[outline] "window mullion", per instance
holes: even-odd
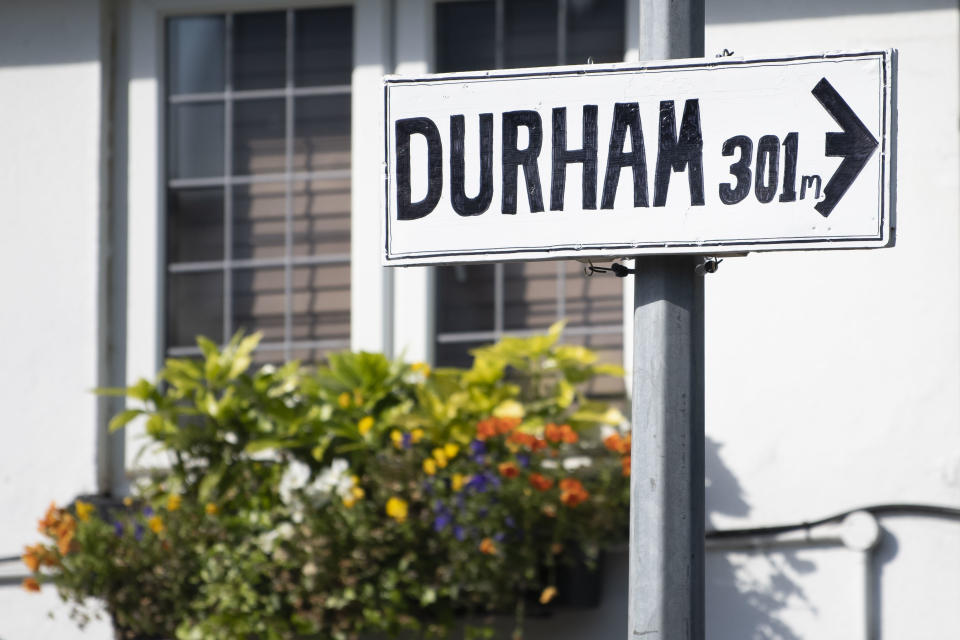
[[[557,25],[557,65],[565,65],[567,58],[567,29],[568,7],[568,0],[557,0],[557,10],[558,14]]]
[[[224,236],[223,306],[223,342],[228,341],[233,333],[233,288],[232,284],[233,224],[233,189],[229,178],[233,173],[233,63],[232,59],[234,28],[232,12],[225,15],[225,33],[224,44],[225,48],[224,71],[225,80],[224,103]]]
[[[294,81],[294,10],[286,10],[286,77],[285,88],[285,170],[286,175],[285,186],[285,220],[284,229],[285,233],[284,300],[284,360],[290,360],[292,355],[293,325],[293,311],[292,307],[293,295],[292,269],[293,239],[293,165],[294,103],[293,89]]]

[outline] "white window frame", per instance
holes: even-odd
[[[377,0],[135,0],[129,6],[126,43],[129,74],[127,82],[127,122],[126,207],[127,229],[126,379],[130,385],[140,378],[152,379],[164,362],[166,180],[165,117],[166,113],[164,24],[168,16],[343,6],[354,7],[354,61],[351,118],[351,186],[379,181],[380,127],[358,126],[358,123],[380,122],[381,76],[390,70],[389,3]],[[351,348],[391,352],[390,301],[390,276],[379,264],[379,228],[371,222],[380,206],[378,190],[351,188]],[[143,432],[142,424],[132,423],[125,431],[124,471],[129,478],[136,468],[163,462],[148,458],[135,461]]]

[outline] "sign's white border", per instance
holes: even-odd
[[[687,59],[633,63],[500,70],[408,76],[385,76],[383,137],[384,153],[384,188],[381,194],[381,243],[383,247],[382,262],[385,266],[398,266],[561,259],[614,259],[640,255],[685,254],[721,255],[757,251],[883,248],[895,243],[896,155],[896,105],[897,49],[853,52],[832,52],[775,57],[749,58]],[[398,253],[391,250],[390,172],[389,135],[391,87],[405,84],[535,78],[601,73],[680,69],[707,69],[735,65],[777,64],[818,60],[876,58],[881,66],[882,88],[882,130],[879,137],[881,170],[879,225],[876,234],[864,236],[785,238],[754,238],[742,240],[655,243],[605,244],[601,246],[566,244],[509,249],[487,248],[451,253],[440,251]]]

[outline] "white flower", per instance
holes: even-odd
[[[592,461],[589,457],[583,456],[577,456],[573,457],[565,458],[562,463],[563,468],[568,471],[572,471],[584,467],[588,467],[592,465]]]
[[[354,484],[348,461],[338,458],[333,460],[330,466],[321,471],[317,478],[305,492],[313,499],[324,499],[335,493],[341,497],[349,496]]]
[[[294,492],[303,489],[307,484],[310,478],[311,471],[309,466],[300,462],[294,460],[289,463],[280,482],[279,489],[280,495],[283,502],[288,505],[293,503]]]

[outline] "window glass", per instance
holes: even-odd
[[[224,69],[225,33],[223,16],[192,16],[170,19],[167,26],[167,58],[166,56],[169,94],[185,94],[224,91]]]

